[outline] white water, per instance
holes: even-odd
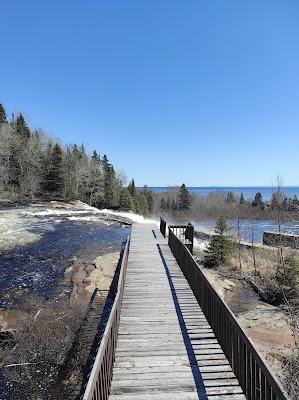
[[[136,214],[130,211],[131,212],[125,212],[117,211],[106,209],[98,210],[98,212],[105,214],[107,214],[114,215],[130,219],[132,222],[141,223],[149,223],[159,225],[159,221],[157,220],[144,218],[142,215]]]
[[[147,219],[140,215],[130,212],[122,212],[106,209],[100,210],[96,208],[79,201],[69,203],[65,203],[52,201],[47,203],[38,203],[27,206],[0,210],[0,251],[10,250],[17,247],[27,245],[36,242],[40,240],[44,232],[54,230],[57,223],[62,223],[66,220],[73,221],[89,222],[100,223],[104,225],[109,225],[115,222],[105,220],[105,215],[109,215],[126,218],[133,222],[142,223],[151,223],[159,225],[158,220]]]

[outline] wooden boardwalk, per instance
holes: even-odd
[[[191,290],[172,254],[165,239],[161,235],[157,226],[148,224],[135,224],[132,229],[129,257],[123,299],[119,332],[110,396],[109,400],[158,400],[166,399],[194,400],[245,400],[238,382]]]

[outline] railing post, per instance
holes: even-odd
[[[234,372],[245,395],[248,400],[290,400],[281,385],[256,348],[226,304],[212,286],[191,254],[189,250],[190,243],[185,244],[177,234],[179,226],[168,226],[169,230],[168,244],[174,256],[193,292],[208,322],[211,326],[218,341]],[[194,227],[189,223],[185,230],[185,239],[191,241],[193,248]]]
[[[188,239],[191,243],[187,246],[191,254],[193,254],[193,250],[194,236],[194,226],[190,223],[188,223],[187,227],[186,225],[185,235],[185,239]]]
[[[166,233],[166,222],[161,216],[160,218],[160,231],[161,233],[164,237],[165,239]]]

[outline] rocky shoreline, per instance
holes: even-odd
[[[3,277],[2,282],[1,297],[3,305],[0,309],[0,400],[25,398],[29,400],[38,398],[49,399],[53,398],[50,393],[55,384],[66,357],[77,338],[77,333],[85,317],[88,306],[95,289],[97,290],[95,303],[104,304],[118,263],[121,243],[129,233],[128,226],[133,222],[125,217],[102,212],[80,202],[69,203],[53,202],[45,203],[0,210],[0,248],[2,238],[6,233],[5,242],[10,241],[9,245],[0,249],[0,271]],[[14,274],[9,274],[10,266],[14,267]],[[84,367],[79,365],[80,370]]]

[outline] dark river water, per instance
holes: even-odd
[[[65,269],[70,266],[73,262],[90,262],[108,246],[113,246],[119,248],[121,244],[126,238],[130,231],[128,227],[122,227],[118,224],[108,225],[97,223],[74,221],[61,221],[52,225],[52,230],[44,232],[40,241],[36,243],[20,247],[14,250],[7,251],[0,253],[0,307],[5,308],[11,307],[14,300],[11,291],[13,288],[25,290],[36,295],[48,298],[52,296],[54,291],[61,284]]]

